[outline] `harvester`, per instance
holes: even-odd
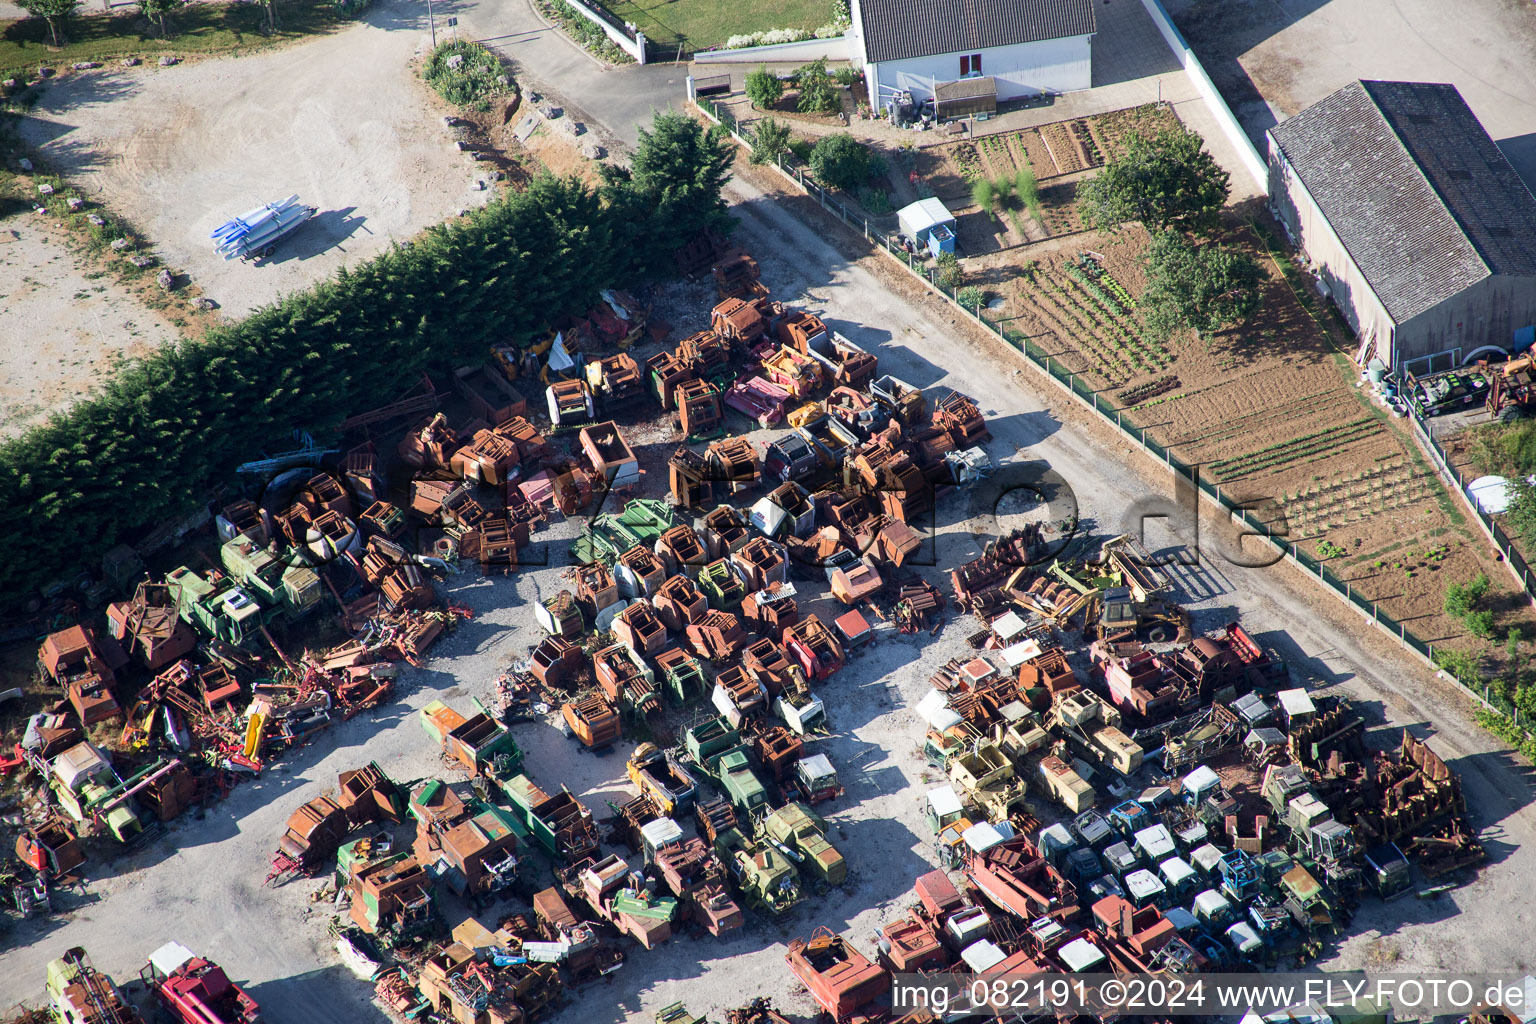
[[[154,993],[165,1014],[180,1024],[260,1024],[261,1016],[258,1004],[239,986],[230,980],[222,968],[211,961],[193,954],[190,950],[176,942],[169,942],[155,951],[140,972],[140,978],[146,988]]]

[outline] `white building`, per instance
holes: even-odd
[[[1091,41],[1096,26],[1092,0],[851,0],[853,63],[864,68],[871,107],[878,110],[899,91],[909,91],[917,104],[934,96],[936,85],[968,78],[993,78],[999,102],[1044,93],[1062,93],[1091,87]]]

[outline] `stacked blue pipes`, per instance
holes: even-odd
[[[297,194],[277,202],[265,204],[222,224],[211,234],[217,251],[226,259],[245,258],[264,252],[315,214],[316,208],[299,204]]]

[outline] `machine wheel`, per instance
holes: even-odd
[[[1501,409],[1498,415],[1500,422],[1512,422],[1522,420],[1527,418],[1527,413],[1525,409],[1518,405],[1511,404]]]

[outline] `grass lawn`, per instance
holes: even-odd
[[[653,0],[606,0],[605,7],[619,19],[633,23],[653,42],[660,46],[676,48],[681,42],[685,54],[722,46],[730,36],[780,28],[816,29],[833,19],[833,0]]]
[[[150,61],[167,54],[178,56],[235,54],[274,46],[306,35],[333,31],[348,24],[329,4],[315,0],[276,0],[277,34],[270,36],[262,34],[267,14],[258,3],[193,3],[166,19],[171,38],[161,40],[158,27],[149,28],[137,9],[109,15],[78,16],[68,20],[63,30],[67,45],[59,49],[52,48],[46,23],[40,17],[0,22],[0,78],[30,77],[41,64],[63,69],[76,62],[104,62],[134,56]]]

